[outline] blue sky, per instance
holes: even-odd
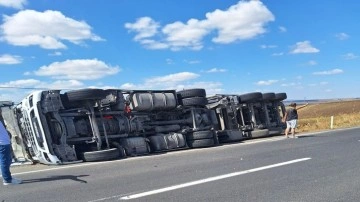
[[[90,87],[101,88],[142,89],[172,89],[205,88],[208,95],[223,93],[228,94],[240,94],[258,91],[263,92],[286,92],[289,99],[307,99],[352,98],[359,97],[360,87],[360,47],[360,30],[359,15],[360,5],[356,0],[334,1],[323,0],[281,1],[265,0],[261,1],[213,0],[168,0],[75,0],[0,0],[0,71],[0,100],[10,100],[19,101],[33,89],[74,89]]]

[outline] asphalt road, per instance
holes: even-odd
[[[149,156],[137,157],[107,162],[93,163],[85,163],[62,166],[30,166],[12,169],[13,175],[24,180],[24,184],[13,186],[0,186],[0,201],[24,201],[28,202],[59,201],[152,201],[156,202],[163,201],[257,201],[271,202],[292,201],[360,201],[360,128],[354,128],[313,134],[306,134],[297,139],[286,139],[279,137],[260,139],[209,148],[178,151]]]

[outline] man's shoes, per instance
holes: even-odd
[[[22,180],[14,178],[12,178],[11,182],[5,182],[4,180],[3,185],[15,185],[23,183],[22,182]]]

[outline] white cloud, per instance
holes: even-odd
[[[140,39],[140,44],[141,44],[145,47],[149,49],[155,49],[153,50],[163,49],[167,49],[171,47],[168,44],[154,40],[150,39],[142,39],[141,41]],[[176,48],[172,48],[172,50],[176,50]]]
[[[0,39],[16,46],[25,46],[36,45],[46,49],[63,49],[67,47],[62,41],[68,41],[75,44],[81,44],[85,40],[99,41],[104,40],[92,33],[91,27],[85,21],[77,21],[71,18],[64,16],[61,12],[49,10],[42,12],[31,10],[23,10],[11,16],[4,15],[4,22],[1,26],[0,29],[3,35]]]
[[[218,82],[211,82],[197,81],[194,79],[198,79],[200,75],[195,73],[187,72],[181,72],[177,73],[146,79],[144,83],[139,84],[129,83],[125,83],[120,86],[121,89],[149,89],[147,90],[156,89],[179,90],[195,88],[202,88],[206,89],[207,95],[219,93],[225,91],[222,88],[222,83]]]
[[[218,32],[218,36],[212,40],[217,43],[229,43],[233,42],[237,40],[244,40],[253,38],[260,34],[267,32],[264,27],[268,22],[276,20],[272,14],[261,1],[240,1],[235,5],[231,6],[228,10],[223,11],[218,9],[213,12],[206,14],[207,19],[211,27],[215,28]]]
[[[181,72],[179,73],[171,74],[164,76],[160,77],[156,77],[152,78],[146,80],[146,83],[150,84],[151,83],[175,83],[184,81],[194,79],[199,77],[200,75],[194,73],[188,72]]]
[[[272,56],[281,56],[285,54],[282,52],[278,52],[280,53],[273,53]]]
[[[43,87],[46,87],[50,89],[76,89],[84,87],[84,84],[82,82],[75,80],[58,80],[51,83],[47,84]]]
[[[187,60],[183,61],[189,64],[198,64],[202,62],[198,60],[191,60],[189,61]]]
[[[294,54],[305,53],[316,53],[320,51],[320,50],[312,46],[310,41],[304,41],[300,42],[297,42],[293,49],[292,49],[290,53]]]
[[[2,100],[11,101],[15,103],[19,103],[22,99],[32,91],[34,91],[35,90],[23,89],[0,89],[0,100]]]
[[[22,99],[33,91],[40,90],[52,89],[56,89],[60,90],[65,89],[69,90],[70,89],[76,89],[83,88],[84,84],[76,80],[60,80],[52,82],[49,83],[34,79],[26,79],[22,80],[17,80],[4,83],[0,83],[0,100],[10,100],[16,102],[18,102],[22,100]]]
[[[265,25],[269,22],[275,19],[273,15],[261,1],[239,1],[237,4],[230,7],[226,10],[214,10],[216,11],[206,13],[206,18],[201,20],[192,18],[185,23],[178,21],[166,25],[161,28],[161,33],[158,33],[159,24],[149,17],[140,18],[134,23],[126,23],[125,26],[129,31],[137,33],[133,39],[137,41],[145,47],[151,49],[170,49],[174,51],[186,48],[194,50],[199,50],[203,48],[203,38],[211,33],[215,33],[218,35],[211,39],[215,43],[220,43],[225,44],[237,41],[251,39],[266,32]]]
[[[92,80],[102,78],[106,76],[113,75],[119,72],[120,68],[117,66],[113,67],[106,64],[104,62],[97,59],[80,59],[76,60],[67,60],[63,62],[55,62],[47,66],[43,66],[33,73],[39,76],[49,76],[53,78],[60,79],[69,79],[88,80]]]
[[[317,65],[317,62],[313,60],[310,60],[310,62],[309,60],[307,64],[311,66]]]
[[[174,62],[173,60],[168,58],[167,60],[166,58],[166,63],[170,65],[175,63]]]
[[[26,4],[27,4],[27,0],[0,0],[0,6],[9,7],[17,9],[23,9]]]
[[[277,48],[277,45],[261,45],[260,47],[263,49],[276,48]]]
[[[226,69],[218,68],[213,68],[205,72],[210,73],[217,73],[221,72],[222,73],[228,71]]]
[[[345,40],[349,38],[350,36],[348,34],[344,33],[337,33],[335,36],[340,40]]]
[[[197,20],[198,19],[191,19],[185,24],[183,23],[178,21],[171,24],[166,25],[162,30],[162,31],[166,36],[166,41],[173,50],[178,50],[187,47],[194,50],[198,50],[202,48],[203,46],[201,42],[202,38],[209,33],[209,31],[206,27],[206,22]]]
[[[121,85],[120,88],[125,89],[176,89],[176,86],[181,83],[188,82],[195,79],[199,77],[200,75],[190,72],[178,72],[180,73],[169,74],[169,75],[153,77],[151,78],[145,79],[144,83],[138,84],[130,83],[126,83]]]
[[[320,86],[324,86],[329,84],[329,82],[319,82],[321,83],[316,83],[308,84],[308,86],[313,87]]]
[[[149,17],[144,17],[137,19],[138,20],[134,23],[126,23],[125,26],[130,32],[135,32],[137,33],[135,37],[134,38],[135,41],[139,41],[142,39],[154,36],[158,32],[159,24]]]
[[[281,84],[282,87],[286,87],[299,85],[301,84],[293,82],[291,83],[285,83]]]
[[[287,29],[285,27],[281,26],[278,27],[280,32],[287,32]]]
[[[355,59],[359,57],[360,56],[358,56],[353,53],[348,53],[344,55],[343,54],[344,59],[349,60]]]
[[[93,88],[98,89],[119,89],[119,87],[115,86],[106,85],[100,84],[95,84],[97,85],[88,86],[88,88],[92,88],[95,89]]]
[[[342,69],[332,69],[334,70],[325,71],[317,72],[313,72],[313,75],[329,75],[340,74],[344,72]]]
[[[47,54],[50,56],[61,56],[62,54],[62,52],[58,51],[56,51],[52,53]]]
[[[22,58],[20,56],[5,54],[4,55],[0,55],[0,64],[5,64],[9,65],[14,64],[18,64],[22,62]]]
[[[125,83],[121,85],[120,88],[123,89],[135,89],[133,90],[137,89],[139,89],[143,88],[138,85],[131,83]]]
[[[4,83],[0,83],[0,87],[12,89],[14,88],[25,89],[71,89],[83,87],[85,85],[81,82],[76,80],[59,80],[49,83],[34,79],[25,79],[21,80],[16,80]]]
[[[271,80],[263,81],[264,80],[256,82],[256,85],[262,86],[266,86],[271,85],[278,82],[278,80]]]
[[[1,88],[2,87],[17,88],[31,88],[29,87],[35,88],[42,84],[42,82],[38,80],[34,79],[24,79],[22,80],[17,80],[4,83],[0,83]]]

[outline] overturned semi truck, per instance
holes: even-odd
[[[209,147],[231,141],[238,141],[249,138],[263,137],[281,133],[284,127],[281,121],[285,108],[281,101],[287,98],[285,93],[276,94],[272,93],[253,93],[241,95],[219,95],[207,97],[205,89],[188,89],[179,91],[171,90],[139,90],[105,89],[80,89],[64,92],[57,90],[36,91],[27,96],[18,104],[10,102],[0,102],[2,114],[1,118],[12,137],[12,144],[15,160],[28,160],[45,164],[66,164],[87,161],[102,161],[152,153],[183,149]]]
[[[239,95],[233,95],[219,94],[209,97],[208,98],[208,103],[207,107],[215,112],[219,124],[215,126],[219,142],[223,143],[227,142],[240,141],[244,139],[267,137],[273,135],[280,135],[287,126],[281,121],[285,111],[285,107],[282,101],[287,98],[286,93],[265,93],[255,92]]]

